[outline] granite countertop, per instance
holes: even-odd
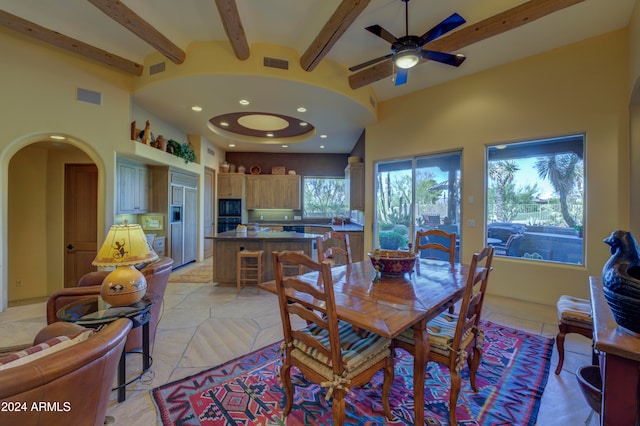
[[[351,223],[342,225],[335,225],[328,223],[305,223],[297,221],[256,221],[261,227],[270,226],[293,226],[300,227],[298,226],[313,227],[322,227],[329,228],[334,231],[339,232],[363,232],[363,226],[355,223]]]
[[[314,239],[319,235],[317,234],[290,232],[258,232],[248,231],[245,233],[238,233],[235,231],[229,231],[221,233],[214,237],[205,237],[209,239],[299,239]]]

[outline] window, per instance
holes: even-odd
[[[457,152],[377,163],[375,175],[375,198],[376,202],[374,240],[380,249],[407,249],[409,244],[414,244],[415,232],[432,228],[444,230],[458,235],[458,246],[460,239],[460,200],[461,152]],[[459,250],[456,250],[456,258],[459,258]]]
[[[303,179],[304,190],[303,199],[303,213],[304,217],[313,218],[327,218],[337,216],[348,216],[348,201],[345,194],[345,178],[323,177],[304,177]]]
[[[487,213],[487,243],[494,246],[496,255],[575,264],[583,264],[584,184],[584,135],[574,135],[565,137],[491,146],[487,148]]]

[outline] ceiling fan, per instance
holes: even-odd
[[[365,62],[348,69],[353,72],[373,65],[391,58],[394,64],[398,69],[395,79],[395,86],[407,83],[408,70],[418,64],[421,59],[431,60],[458,67],[463,63],[466,58],[463,54],[454,54],[431,50],[423,49],[424,45],[467,22],[459,14],[454,13],[421,36],[409,35],[408,30],[408,0],[401,0],[405,5],[405,36],[396,37],[379,25],[373,25],[365,28],[366,30],[390,43],[391,43],[391,53]]]

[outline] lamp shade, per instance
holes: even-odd
[[[139,224],[112,225],[101,248],[92,264],[99,266],[116,266],[117,268],[104,278],[100,292],[103,300],[113,306],[128,306],[140,300],[146,292],[147,284],[144,275],[132,266],[142,263],[147,263],[155,260],[159,257],[150,246],[142,229]]]
[[[121,225],[112,225],[97,255],[92,264],[98,266],[127,266],[150,262],[158,259],[158,256],[150,246],[140,224],[125,224]]]

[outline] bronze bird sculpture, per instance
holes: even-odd
[[[637,242],[630,232],[619,230],[614,232],[603,241],[610,246],[611,257],[604,266],[602,272],[603,292],[615,320],[621,326],[636,333],[640,333],[640,252]]]

